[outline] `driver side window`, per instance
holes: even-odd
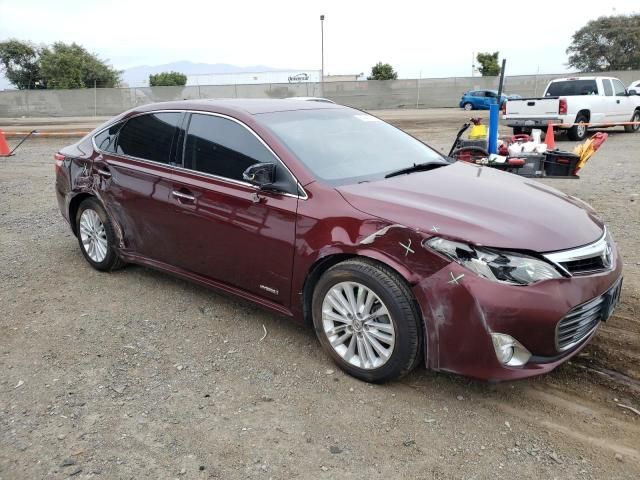
[[[262,162],[276,163],[276,159],[269,151],[254,135],[241,125],[231,120],[222,117],[193,113],[187,131],[185,150],[185,167],[201,172],[239,181],[243,181],[242,173],[251,165]]]
[[[619,80],[615,79],[612,80],[614,91],[615,96],[626,96],[626,91],[624,86]]]

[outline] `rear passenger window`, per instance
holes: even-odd
[[[604,91],[606,96],[613,96],[613,89],[611,85],[611,81],[608,79],[604,79],[603,81],[602,79]]]
[[[125,155],[167,164],[174,161],[177,144],[177,134],[183,114],[178,112],[166,112],[141,115],[128,120],[119,133],[117,143],[117,152]]]
[[[248,167],[256,163],[267,162],[277,162],[273,156],[257,137],[240,124],[228,119],[211,115],[193,114],[188,127],[185,150],[185,167],[226,178],[243,181],[242,174]]]
[[[117,135],[123,124],[122,122],[118,122],[94,136],[94,141],[97,148],[103,152],[114,153],[116,146],[116,139]]]

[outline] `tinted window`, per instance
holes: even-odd
[[[448,164],[441,155],[423,143],[400,130],[370,115],[349,108],[287,111],[255,115],[317,176],[333,186],[362,181],[383,179],[385,174],[417,164],[428,163]]]
[[[604,79],[603,82],[603,86],[605,95],[608,96],[612,96],[613,94],[613,90],[611,85],[611,81],[607,79]]]
[[[241,125],[229,119],[209,115],[193,114],[189,123],[185,151],[185,166],[198,171],[236,180],[242,180],[242,173],[251,165],[261,162],[277,162],[267,148],[258,140],[256,136]]]
[[[624,86],[619,80],[615,79],[612,80],[615,95],[618,96],[626,96],[626,91]]]
[[[595,80],[568,80],[566,81],[562,81],[554,82],[550,84],[546,93],[546,96],[562,96],[597,95],[598,93],[597,85]]]
[[[174,161],[177,141],[177,133],[183,114],[178,112],[166,112],[141,115],[128,120],[119,133],[117,143],[117,152],[131,156],[163,163],[170,163]]]
[[[471,96],[479,97],[483,97],[485,96],[485,92],[481,91],[473,91],[475,92],[471,92]]]
[[[95,144],[99,150],[112,153],[115,152],[116,146],[116,140],[117,134],[121,128],[124,123],[120,122],[113,125],[94,136],[94,140]]]

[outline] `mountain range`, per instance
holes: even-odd
[[[155,74],[168,71],[175,71],[183,73],[187,76],[201,74],[224,74],[274,71],[287,69],[278,69],[262,65],[254,65],[243,67],[230,64],[220,63],[213,64],[203,63],[196,63],[188,61],[179,61],[177,62],[154,66],[137,66],[124,70],[122,77],[122,82],[132,87],[148,85],[148,79],[150,74]]]
[[[132,67],[124,70],[121,78],[123,84],[134,87],[143,86],[148,86],[148,81],[149,75],[167,71],[175,71],[183,73],[186,75],[209,74],[224,74],[273,71],[284,70],[261,65],[254,65],[242,67],[230,64],[220,63],[211,64],[205,63],[196,63],[188,61],[178,61],[161,65],[150,66],[146,65]],[[14,88],[1,73],[0,75],[0,90]]]

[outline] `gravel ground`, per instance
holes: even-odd
[[[542,378],[493,385],[419,369],[399,382],[379,386],[367,385],[341,373],[322,352],[312,332],[246,303],[136,265],[110,274],[96,272],[84,261],[74,237],[58,212],[53,191],[53,153],[68,140],[30,140],[14,156],[0,162],[0,478],[224,478],[406,478],[443,479],[526,478],[619,479],[640,477],[640,416],[617,404],[640,408],[640,306],[639,205],[640,166],[637,161],[640,136],[612,131],[608,141],[585,168],[581,180],[544,181],[591,203],[603,215],[621,247],[626,262],[622,304],[580,357]],[[423,111],[378,112],[382,116],[441,149],[447,149],[466,113],[452,110],[448,113]]]

